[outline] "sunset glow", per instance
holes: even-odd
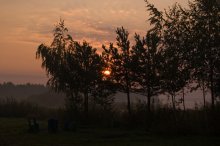
[[[45,84],[47,80],[47,77],[45,73],[41,68],[40,61],[36,61],[35,56],[36,50],[41,43],[50,44],[53,37],[53,31],[54,25],[58,22],[60,18],[64,19],[67,27],[74,40],[81,41],[86,40],[94,47],[98,48],[100,53],[102,44],[108,44],[111,42],[115,43],[115,29],[118,27],[123,26],[130,31],[130,37],[134,36],[135,32],[143,36],[149,28],[149,23],[147,22],[148,16],[146,9],[144,0],[140,0],[136,1],[132,0],[87,0],[30,0],[2,0],[0,7],[1,30],[0,39],[0,82],[11,81],[15,83],[24,83],[28,82]],[[162,10],[177,2],[184,5],[187,1],[179,0],[165,0],[161,1],[157,0],[148,0]]]

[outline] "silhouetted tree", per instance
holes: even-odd
[[[177,92],[178,92],[185,87],[189,80],[189,66],[187,60],[188,51],[185,48],[188,41],[184,41],[188,37],[188,32],[183,22],[185,21],[186,17],[183,17],[183,9],[179,6],[175,5],[164,13],[157,10],[153,5],[146,1],[148,10],[151,16],[149,20],[151,25],[153,24],[153,28],[150,31],[154,32],[161,42],[158,45],[161,49],[161,62],[164,62],[160,65],[163,66],[161,70],[162,80],[162,89],[170,94],[172,98],[172,105],[175,110],[175,105],[176,101],[175,99]],[[156,49],[157,51],[160,49]],[[183,101],[184,103],[184,98]]]
[[[64,25],[64,21],[62,19],[59,24],[55,27],[54,34],[54,39],[51,45],[47,46],[43,44],[40,45],[37,51],[37,58],[42,58],[42,67],[46,69],[47,74],[49,78],[47,84],[54,89],[59,92],[60,91],[65,92],[69,98],[69,102],[68,106],[76,112],[79,105],[79,101],[81,101],[80,97],[84,96],[84,107],[85,115],[88,116],[88,109],[89,95],[91,92],[91,90],[95,85],[97,81],[102,79],[103,62],[101,56],[97,54],[96,50],[85,41],[81,45],[79,42],[73,41],[71,36],[67,34],[68,30]]]
[[[189,64],[187,61],[187,55],[188,57],[187,50],[184,48],[187,47],[184,41],[188,35],[185,35],[185,30],[182,22],[185,21],[185,17],[183,17],[183,14],[181,10],[181,7],[176,4],[166,12],[166,18],[164,28],[164,47],[165,49],[164,54],[165,58],[164,65],[164,86],[167,92],[171,95],[172,99],[173,107],[175,110],[175,104],[176,100],[175,99],[176,93],[180,91],[180,90],[184,91],[184,87],[188,84],[190,71],[189,68]],[[183,99],[184,97],[184,92],[183,94]],[[184,101],[185,99],[181,100]]]
[[[93,48],[88,43],[84,41],[83,44],[81,44],[77,42],[75,42],[75,48],[73,57],[78,63],[79,67],[78,71],[80,78],[80,84],[81,82],[80,90],[84,95],[84,107],[85,115],[88,116],[88,110],[89,98],[89,94],[91,94],[91,90],[95,87],[97,82],[101,80],[102,80],[103,62],[101,57],[98,53],[97,55],[97,50]]]
[[[72,102],[74,107],[73,107],[76,111],[76,105],[79,95],[80,83],[79,85],[80,78],[78,72],[78,63],[72,56],[75,48],[74,45],[74,41],[73,41],[71,36],[67,34],[68,30],[65,26],[63,20],[60,20],[59,24],[55,27],[54,32],[54,38],[52,44],[49,46],[42,44],[38,47],[36,54],[37,59],[41,58],[42,60],[42,68],[46,68],[45,69],[49,78],[47,85],[56,90],[54,91],[61,92],[65,92]]]
[[[118,48],[114,47],[111,43],[109,49],[103,47],[106,54],[110,54],[108,55],[109,59],[109,64],[112,74],[111,72],[112,79],[115,84],[116,82],[120,89],[127,94],[127,107],[129,115],[131,114],[130,96],[131,84],[131,68],[130,41],[128,40],[129,32],[122,27],[121,28],[117,28],[116,32],[117,36],[116,38],[117,42],[116,43]]]
[[[160,39],[157,35],[156,33],[151,33],[153,32],[149,31],[145,38],[141,39],[139,35],[135,34],[135,41],[136,43],[134,47],[133,45],[132,52],[132,62],[134,67],[132,68],[135,76],[133,80],[134,81],[138,83],[139,88],[142,88],[147,97],[147,108],[149,113],[151,110],[151,98],[156,95],[157,95],[161,92],[160,81],[160,72],[161,54],[159,46],[160,44]]]
[[[194,67],[193,73],[196,79],[203,89],[207,88],[210,89],[211,93],[211,102],[212,108],[214,108],[215,102],[215,92],[214,88],[215,84],[215,81],[219,73],[218,62],[220,61],[219,56],[220,48],[219,50],[220,44],[220,24],[219,22],[220,18],[220,14],[219,12],[220,10],[216,2],[216,0],[196,0],[188,5],[190,6],[189,10],[192,29],[192,38],[194,41],[194,48],[191,55],[193,56],[192,60],[192,64]]]
[[[114,96],[116,92],[116,88],[114,83],[113,83],[109,80],[103,80],[101,81],[96,85],[92,91],[92,97],[95,99],[93,99],[95,104],[100,105],[102,108],[102,110],[107,111],[111,111],[112,109],[112,105],[114,101],[115,97]]]

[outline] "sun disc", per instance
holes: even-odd
[[[104,73],[104,75],[108,76],[112,73],[108,70],[105,70]]]

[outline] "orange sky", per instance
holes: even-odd
[[[75,40],[86,40],[96,47],[101,47],[101,44],[115,41],[115,34],[114,32],[117,27],[124,26],[130,33],[132,37],[136,31],[143,36],[148,28],[147,19],[147,14],[144,0],[67,0],[0,0],[1,3],[0,8],[0,55],[0,83],[7,81],[11,81],[15,83],[25,83],[29,82],[34,83],[40,83],[45,84],[47,79],[45,73],[41,68],[40,61],[35,59],[35,53],[38,46],[42,43],[49,43],[52,39],[52,32],[54,25],[58,22],[60,18],[64,19],[71,34]],[[185,5],[188,0],[148,0],[154,4],[161,10],[177,2]]]

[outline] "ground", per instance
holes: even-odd
[[[51,134],[47,132],[47,128],[46,121],[40,122],[40,127],[41,129],[39,133],[33,134],[27,132],[28,127],[27,126],[27,119],[7,118],[0,118],[0,146],[208,146],[220,146],[220,137],[195,136],[153,136],[143,131],[139,130],[130,130],[114,129],[92,128],[81,128],[74,132],[65,132],[60,130],[57,134]]]

